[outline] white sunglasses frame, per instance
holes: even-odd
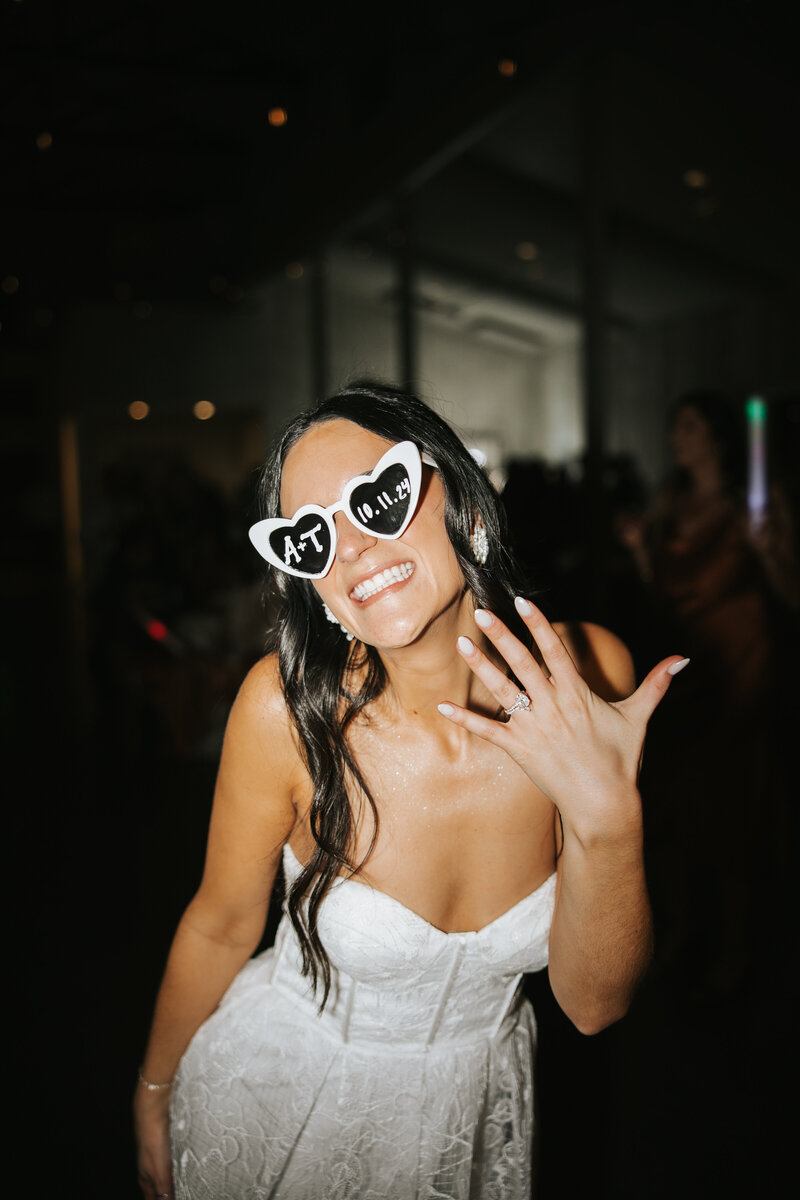
[[[435,461],[421,452],[414,442],[407,440],[395,444],[384,454],[369,474],[356,476],[347,482],[339,500],[330,506],[322,507],[313,503],[302,506],[289,518],[280,517],[261,520],[249,528],[248,535],[252,544],[264,560],[276,569],[299,578],[321,579],[329,572],[335,556],[338,538],[334,517],[339,511],[345,511],[350,522],[363,533],[382,540],[394,540],[402,536],[417,510],[421,488],[422,462],[436,469]],[[392,533],[381,533],[361,523],[349,506],[349,500],[356,488],[375,481],[388,468],[396,464],[404,465],[410,482],[409,505],[402,524]],[[269,537],[278,529],[291,529],[307,514],[319,516],[324,522],[329,532],[330,548],[325,568],[318,572],[311,573],[297,569],[282,561],[272,548]]]

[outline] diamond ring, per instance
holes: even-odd
[[[503,710],[508,717],[515,712],[530,709],[531,703],[529,696],[524,692],[519,692],[514,703],[508,708]]]

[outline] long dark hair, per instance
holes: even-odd
[[[376,648],[357,641],[348,642],[341,630],[326,619],[317,592],[309,580],[274,571],[271,578],[276,618],[267,643],[267,652],[277,652],[283,691],[313,784],[310,825],[315,844],[314,854],[287,893],[286,908],[301,944],[304,973],[310,975],[314,989],[322,982],[324,1007],[331,986],[330,964],[318,934],[317,921],[321,903],[338,873],[354,873],[364,864],[351,862],[353,823],[347,784],[370,805],[377,832],[377,807],[347,741],[347,730],[356,716],[382,693],[386,685],[385,668]],[[509,550],[505,513],[491,482],[452,428],[423,400],[385,385],[367,384],[345,388],[313,409],[298,414],[283,431],[261,473],[258,492],[263,517],[280,516],[281,473],[286,454],[312,426],[342,418],[393,442],[411,440],[435,461],[445,494],[445,526],[465,580],[478,605],[494,612],[528,645],[531,639],[512,602],[525,585]],[[477,566],[469,543],[476,516],[480,514],[488,536],[487,563]]]
[[[738,495],[746,484],[747,446],[743,404],[737,404],[733,398],[724,393],[708,390],[695,390],[680,395],[671,406],[668,420],[671,427],[683,409],[692,409],[707,423],[717,451],[720,466],[727,489],[731,494]],[[672,472],[671,480],[676,490],[685,490],[691,486],[691,480],[685,469],[679,468]]]

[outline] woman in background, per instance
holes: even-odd
[[[647,721],[683,661],[676,655],[659,662],[635,692],[630,655],[617,637],[592,624],[579,629],[582,652],[520,592],[498,499],[487,479],[451,428],[419,399],[383,387],[347,389],[289,424],[263,471],[264,518],[250,530],[253,543],[272,568],[280,608],[269,654],[246,676],[229,717],[218,775],[203,880],[179,924],[165,971],[135,1098],[140,1182],[147,1196],[212,1197],[526,1198],[531,1188],[535,1022],[519,986],[523,973],[548,968],[554,995],[571,1020],[585,1033],[596,1032],[624,1015],[651,956],[651,917],[644,872],[638,771]],[[288,887],[275,946],[254,959],[280,864]]]
[[[661,489],[651,512],[641,522],[627,524],[624,535],[664,622],[680,633],[699,666],[715,674],[720,685],[747,707],[757,706],[771,683],[774,617],[778,606],[797,613],[800,608],[800,586],[792,514],[782,487],[773,484],[764,515],[753,516],[747,508],[746,451],[741,417],[725,395],[699,391],[683,396],[673,408],[669,435],[674,467]],[[695,686],[699,684],[699,671],[693,671]]]
[[[789,804],[786,757],[798,704],[786,694],[797,661],[800,584],[792,510],[779,480],[770,486],[764,513],[749,512],[744,414],[724,394],[694,391],[679,398],[672,411],[669,432],[673,464],[650,512],[639,522],[626,524],[623,538],[633,554],[649,596],[655,645],[678,640],[692,660],[691,676],[662,717],[648,750],[649,863],[664,963],[681,967],[697,993],[717,996],[734,992],[752,977],[765,972],[787,870]]]

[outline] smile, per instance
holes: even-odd
[[[351,596],[359,601],[363,601],[383,590],[399,582],[406,580],[413,574],[415,564],[408,562],[393,566],[377,573],[369,578],[358,583],[351,592]]]

